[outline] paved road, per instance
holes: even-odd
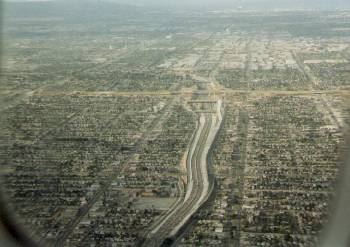
[[[162,245],[167,238],[174,237],[189,221],[207,199],[210,194],[210,188],[207,163],[207,158],[210,148],[213,144],[217,133],[221,125],[222,120],[221,109],[222,111],[221,101],[218,101],[217,109],[217,113],[200,113],[199,122],[196,133],[192,139],[187,158],[188,178],[188,182],[186,188],[186,193],[182,202],[176,207],[156,226],[152,230],[143,244],[146,247],[157,247]]]
[[[120,162],[122,167],[117,167],[110,178],[105,181],[93,197],[85,206],[80,209],[75,217],[65,226],[65,230],[59,234],[55,241],[54,246],[59,247],[64,246],[65,242],[73,232],[74,230],[95,204],[109,188],[113,182],[120,175],[118,174],[123,174],[123,169],[126,168],[129,161],[135,153],[139,152],[143,146],[150,136],[154,136],[153,130],[163,124],[169,117],[173,107],[175,105],[176,97],[165,106],[165,107],[160,114],[160,117],[155,119],[149,126],[147,130],[143,134],[134,145],[125,159]]]
[[[205,188],[204,184],[208,182],[207,177],[203,177],[202,170],[202,158],[210,131],[212,126],[212,118],[211,114],[202,114],[200,117],[200,122],[198,126],[197,132],[190,148],[188,160],[187,160],[189,171],[189,184],[187,188],[186,195],[182,203],[156,227],[151,233],[148,239],[144,242],[143,246],[152,247],[160,246],[165,239],[171,236],[174,230],[179,227],[182,221],[190,217],[194,212],[196,205],[198,205],[205,192]]]

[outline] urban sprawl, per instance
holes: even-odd
[[[42,245],[76,247],[174,246],[184,247],[197,246],[305,246],[314,246],[329,217],[330,206],[335,196],[337,178],[349,124],[350,100],[350,11],[283,11],[277,12],[221,11],[179,11],[140,9],[105,3],[88,3],[79,19],[75,18],[75,9],[60,8],[46,3],[9,3],[3,34],[3,69],[0,81],[0,155],[2,187],[8,199],[8,206],[15,214],[19,226],[24,227],[30,236]]]

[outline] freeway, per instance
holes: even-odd
[[[187,158],[188,178],[188,182],[186,188],[186,193],[181,203],[180,203],[168,213],[166,217],[155,226],[150,232],[142,246],[153,247],[161,246],[166,240],[175,236],[189,221],[207,199],[210,193],[210,188],[207,163],[207,158],[210,148],[213,144],[216,135],[221,125],[222,120],[221,111],[221,103],[219,100],[218,105],[217,113],[200,113],[199,122],[196,133],[193,138],[189,149]]]

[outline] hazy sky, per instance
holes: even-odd
[[[259,5],[264,4],[272,4],[281,5],[285,4],[288,5],[299,4],[316,5],[314,6],[327,4],[331,6],[335,6],[341,4],[346,4],[350,2],[350,0],[100,0],[103,1],[111,1],[118,2],[146,4],[182,4],[180,5],[187,4],[194,4],[198,5],[199,4],[203,5],[208,4],[212,5],[216,4],[234,5],[240,4],[245,5],[245,4],[249,5],[253,5],[255,4]]]
[[[229,7],[236,8],[240,7],[249,9],[260,8],[268,9],[281,8],[324,8],[328,9],[345,8],[350,8],[350,0],[69,0],[72,1],[78,1],[82,2],[91,1],[93,2],[106,1],[127,4],[141,5],[146,6],[184,6],[201,7],[205,6],[216,7]],[[70,2],[67,0],[6,0],[9,1],[64,1]]]
[[[122,3],[130,3],[146,5],[170,5],[168,4],[175,5],[227,5],[234,6],[243,5],[241,6],[247,5],[245,6],[263,5],[267,4],[273,6],[273,5],[280,6],[288,6],[292,7],[295,5],[316,6],[314,7],[321,6],[332,6],[336,7],[342,5],[349,5],[350,0],[100,0],[103,1],[112,1]]]

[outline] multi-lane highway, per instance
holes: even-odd
[[[193,138],[188,152],[187,159],[188,181],[186,185],[186,192],[181,202],[166,215],[150,232],[142,246],[153,247],[161,246],[164,241],[168,238],[176,235],[182,227],[186,225],[191,218],[208,198],[210,190],[207,162],[207,157],[210,149],[213,144],[216,135],[220,127],[222,119],[221,112],[221,103],[219,100],[217,110],[212,113],[200,113],[196,133]]]

